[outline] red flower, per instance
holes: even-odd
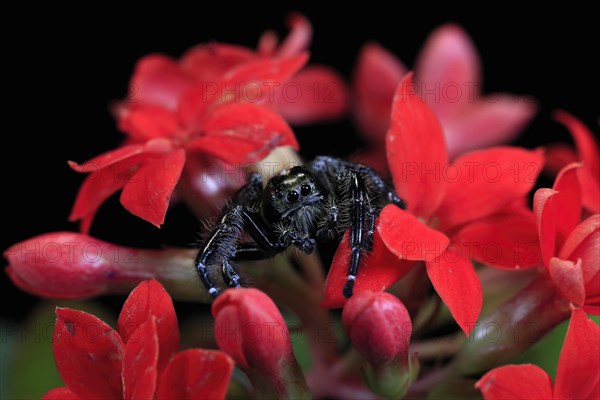
[[[600,328],[594,322],[587,318],[584,312],[576,309],[572,314],[571,319],[559,360],[555,384],[544,370],[534,365],[508,365],[493,369],[481,378],[476,384],[486,400],[521,399],[525,400],[538,399],[600,399],[600,342]]]
[[[284,82],[305,63],[307,56],[301,55],[278,60],[263,60],[246,64],[229,73],[225,79],[219,82],[221,89],[207,94],[205,87],[188,90],[174,110],[158,105],[132,104],[122,110],[119,121],[120,128],[128,133],[133,143],[101,155],[81,165],[70,162],[71,167],[80,172],[92,172],[83,183],[70,216],[70,220],[82,220],[82,231],[87,232],[98,208],[105,200],[121,188],[121,204],[130,212],[157,226],[163,223],[172,192],[179,179],[187,157],[193,158],[200,154],[205,154],[230,164],[247,164],[261,159],[276,147],[289,145],[297,149],[298,145],[291,129],[283,119],[273,111],[261,105],[248,103],[236,95],[228,98],[227,89],[237,85],[244,88],[254,81]]]
[[[270,382],[279,398],[288,398],[298,394],[308,392],[304,377],[295,359],[288,330],[284,320],[273,301],[264,293],[256,289],[233,289],[226,291],[215,300],[212,307],[212,312],[215,319],[215,336],[220,349],[224,351],[232,357],[240,367],[247,371],[251,379],[259,377]]]
[[[225,398],[234,362],[224,353],[212,350],[192,349],[175,354],[179,344],[177,321],[171,298],[158,282],[151,280],[142,283],[132,291],[125,303],[118,322],[118,332],[94,316],[81,311],[58,307],[56,313],[57,317],[53,340],[53,349],[57,367],[66,387],[50,390],[43,399],[119,399],[165,399],[182,398],[189,399],[212,398]]]
[[[290,18],[291,34],[279,47],[273,33],[266,33],[261,40],[258,52],[239,46],[224,44],[199,45],[191,49],[178,61],[159,54],[148,55],[138,62],[131,80],[129,97],[115,107],[120,129],[129,136],[125,146],[97,157],[81,165],[69,162],[76,171],[92,173],[83,183],[70,216],[71,221],[82,220],[81,231],[88,232],[96,211],[107,198],[122,189],[121,204],[130,212],[157,226],[163,223],[171,195],[184,170],[183,187],[194,203],[199,198],[215,203],[215,192],[227,191],[230,186],[239,186],[244,179],[236,179],[234,184],[223,179],[212,185],[204,184],[199,191],[196,179],[215,183],[214,174],[227,175],[215,170],[214,165],[225,165],[226,171],[260,160],[277,146],[299,147],[286,121],[273,110],[278,110],[292,122],[302,123],[334,118],[343,113],[346,107],[344,84],[335,72],[323,66],[308,67],[298,72],[307,60],[307,49],[312,32],[309,22],[300,14]]]
[[[534,114],[536,107],[531,99],[502,94],[495,94],[481,97],[480,62],[476,51],[470,39],[459,26],[448,24],[440,27],[431,34],[418,57],[415,69],[416,73],[417,90],[435,113],[441,122],[446,139],[450,156],[453,157],[469,150],[507,142],[513,139]],[[408,72],[405,66],[390,53],[377,44],[368,44],[363,49],[359,58],[354,80],[357,123],[371,142],[382,145],[389,125],[389,117],[395,90],[403,76]]]
[[[580,121],[569,113],[560,110],[555,113],[555,119],[567,127],[575,143],[575,152],[570,145],[558,144],[550,146],[547,153],[548,164],[547,169],[554,173],[558,173],[563,167],[570,163],[578,161],[582,162],[582,167],[577,170],[578,179],[581,183],[582,199],[584,207],[591,213],[600,213],[600,150],[596,141],[591,131]]]
[[[193,86],[204,86],[205,90],[211,92],[219,89],[220,84],[228,73],[247,64],[259,61],[281,59],[302,55],[308,50],[312,36],[312,28],[310,23],[302,14],[294,13],[288,18],[288,24],[291,30],[287,38],[279,45],[275,32],[269,31],[265,32],[260,39],[257,51],[238,45],[218,43],[200,44],[190,49],[177,61],[165,55],[155,54],[144,57],[138,62],[130,83],[131,89],[129,98],[123,103],[133,102],[160,105],[173,110],[177,108],[181,98]],[[319,65],[310,65],[296,73],[291,82],[264,80],[257,82],[266,84],[261,86],[253,84],[251,88],[255,88],[267,95],[269,105],[277,110],[289,122],[296,124],[311,123],[339,117],[345,112],[347,103],[345,85],[341,77],[331,68]]]
[[[510,215],[516,201],[522,199],[532,187],[541,168],[543,158],[541,152],[508,147],[499,147],[465,154],[450,165],[441,127],[430,108],[415,94],[411,79],[412,74],[408,74],[399,85],[394,100],[391,126],[386,139],[387,157],[396,191],[407,201],[410,213],[394,206],[386,206],[381,213],[377,231],[386,248],[403,262],[399,264],[391,262],[389,256],[377,255],[382,264],[374,266],[370,259],[361,269],[357,278],[355,292],[368,288],[382,291],[414,266],[410,261],[424,260],[432,284],[463,330],[468,334],[478,317],[482,302],[481,286],[466,252],[456,235],[464,228],[501,214]],[[345,279],[344,263],[348,266],[346,246],[342,243],[336,254],[326,285],[325,306],[337,306],[344,301],[341,297],[341,288]],[[373,253],[386,251],[376,236]],[[479,244],[496,243],[494,236],[481,239]],[[516,250],[505,240],[506,251],[515,254]],[[371,276],[370,268],[378,272]]]
[[[534,199],[534,209],[537,220],[537,224],[542,260],[550,278],[566,299],[575,304],[583,307],[588,312],[600,316],[600,265],[598,261],[598,255],[600,251],[600,214],[593,215],[581,222],[583,193],[580,188],[584,186],[578,181],[582,175],[581,171],[582,165],[575,163],[567,166],[560,171],[552,189],[539,189],[536,193]]]

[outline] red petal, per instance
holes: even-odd
[[[387,131],[390,125],[390,118],[392,103],[395,91],[403,76],[408,72],[406,67],[391,53],[378,44],[371,43],[364,46],[361,50],[354,75],[355,112],[355,116],[361,132],[371,141],[377,144],[384,144]]]
[[[57,308],[56,313],[57,318],[53,338],[53,351],[57,367],[63,381],[76,396],[82,399],[93,399],[122,398],[122,390],[121,373],[124,350],[123,342],[117,332],[98,318],[81,311],[64,308]]]
[[[532,268],[539,266],[539,243],[534,214],[530,211],[522,211],[497,214],[467,224],[456,234],[452,236],[452,241],[460,246],[469,257],[485,264],[501,268],[515,269]]]
[[[577,150],[579,160],[583,162],[583,168],[578,172],[582,185],[583,193],[582,191],[584,205],[592,212],[596,213],[600,212],[600,150],[592,132],[582,123],[578,119],[566,112],[562,111],[557,111],[554,115],[555,119],[565,125],[569,130],[574,139]]]
[[[577,172],[581,166],[578,162],[567,166],[561,170],[556,178],[553,188],[558,192],[553,198],[554,206],[557,210],[555,223],[556,235],[555,243],[556,249],[561,249],[568,236],[578,224],[580,222],[582,210],[581,191]]]
[[[182,94],[195,84],[196,80],[182,69],[177,63],[170,58],[166,56],[158,54],[154,54],[143,57],[137,64],[133,75],[130,82],[130,87],[127,99],[123,102],[130,103],[139,103],[162,105],[170,109],[175,109]]]
[[[277,52],[277,57],[287,57],[297,55],[307,50],[312,39],[312,27],[309,20],[302,14],[298,13],[292,13],[287,19],[287,23],[291,31],[281,44]]]
[[[378,231],[375,230],[373,240],[373,251],[365,257],[359,268],[354,288],[354,293],[371,292],[381,292],[385,290],[416,266],[415,262],[404,260],[399,260],[397,256],[390,252],[382,241]],[[343,306],[347,300],[343,295],[343,288],[347,281],[348,270],[350,265],[351,251],[349,243],[349,230],[347,230],[336,252],[325,283],[324,296],[321,306],[325,308],[338,308]]]
[[[550,277],[553,282],[559,289],[564,297],[571,302],[580,306],[584,304],[586,295],[585,291],[583,275],[581,264],[581,259],[574,263],[570,261],[552,257],[549,262],[548,266],[548,270]]]
[[[118,326],[119,332],[127,344],[135,331],[152,318],[156,318],[156,325],[159,349],[159,353],[158,368],[160,373],[170,359],[175,353],[179,346],[179,333],[177,319],[172,301],[169,295],[160,283],[153,279],[141,283],[131,292],[124,305],[119,317]]]
[[[42,400],[77,400],[79,399],[69,388],[65,387],[60,387],[58,388],[52,389],[45,394],[42,398]]]
[[[225,75],[223,82],[224,87],[230,89],[234,88],[239,85],[239,98],[222,98],[218,100],[221,102],[233,100],[239,101],[244,100],[255,102],[263,101],[267,100],[272,101],[269,91],[264,87],[259,89],[260,98],[248,98],[248,96],[254,94],[243,89],[249,84],[253,84],[257,83],[264,86],[264,83],[275,84],[274,89],[279,91],[282,86],[304,66],[308,59],[307,52],[287,57],[283,57],[279,59],[263,59],[244,64],[232,70]],[[223,90],[221,94],[227,94],[227,90]]]
[[[600,229],[600,215],[596,214],[589,217],[578,225],[570,234],[559,253],[559,258],[564,259],[570,259],[578,248],[581,247],[582,243],[588,239],[588,237]]]
[[[556,234],[555,236],[556,228],[556,209],[554,197],[559,193],[552,189],[543,188],[536,191],[533,202],[534,213],[535,213],[540,244],[540,249],[542,257],[543,265],[547,266],[550,258],[556,254]]]
[[[294,133],[282,117],[268,108],[252,104],[242,103],[230,103],[214,109],[204,126],[205,136],[188,144],[187,149],[205,152],[214,156],[230,164],[246,164],[255,162],[265,157],[274,149],[281,146],[292,146],[295,150],[299,149]]]
[[[493,369],[482,377],[476,384],[475,387],[481,390],[485,400],[502,400],[511,399],[534,400],[532,399],[547,400],[552,399],[552,382],[550,376],[542,369],[534,365],[528,364],[524,365],[509,365]]]
[[[434,260],[426,262],[427,272],[435,290],[448,307],[455,320],[467,336],[474,327],[481,310],[483,298],[481,285],[472,265],[470,261],[460,255],[456,247],[450,246],[441,256]]]
[[[258,42],[256,51],[260,56],[265,57],[273,57],[275,53],[276,48],[278,44],[278,38],[277,33],[271,30],[263,32],[260,37]]]
[[[167,366],[160,379],[156,396],[158,400],[180,399],[184,400],[201,399],[225,399],[234,364],[233,360],[224,353],[219,351],[196,349],[190,349],[178,353]]]
[[[600,316],[600,298],[596,298],[594,303],[595,304],[591,305],[586,304],[583,309],[586,312],[592,315],[599,316]]]
[[[447,164],[448,156],[441,126],[432,111],[419,97],[415,95],[412,80],[412,74],[407,74],[397,88],[394,98],[391,117],[391,126],[386,136],[386,146],[388,162],[392,175],[395,188],[399,195],[407,201],[409,209],[415,214],[422,217],[427,217],[433,214],[441,202],[445,193],[446,181],[440,178],[440,170]]]
[[[582,189],[582,197],[583,203],[586,209],[593,213],[600,213],[600,183],[597,176],[593,176],[587,168],[583,168],[578,170],[578,176],[581,183]]]
[[[157,369],[159,350],[156,321],[155,317],[152,317],[140,326],[127,341],[123,362],[123,383],[124,399],[152,399],[156,388],[158,374]]]
[[[182,171],[185,160],[185,152],[182,148],[171,152],[151,159],[147,159],[140,167],[127,183],[123,189],[120,198],[121,204],[129,211],[133,214],[159,227],[163,224],[165,216],[173,190],[179,179]]]
[[[120,130],[126,133],[136,140],[144,141],[156,138],[175,138],[181,131],[175,112],[159,105],[155,105],[133,104],[125,108],[119,113],[118,124]]]
[[[312,65],[305,68],[298,73],[280,90],[277,99],[277,108],[286,121],[295,125],[309,124],[338,119],[343,116],[347,108],[348,102],[347,90],[344,81],[336,71],[329,67],[317,65]]]
[[[543,165],[543,155],[541,151],[529,151],[524,149],[509,147],[497,147],[492,149],[472,152],[460,157],[452,164],[448,166],[446,172],[442,171],[441,179],[448,182],[446,195],[436,214],[440,218],[442,226],[446,229],[502,211],[508,204],[527,194],[533,187]]]
[[[589,170],[591,174],[597,177],[600,175],[600,150],[592,132],[580,121],[572,115],[562,110],[559,110],[554,113],[554,118],[568,128],[575,142],[579,158],[579,160],[583,162],[584,168]]]
[[[574,261],[581,260],[581,268],[586,291],[586,304],[591,304],[589,298],[600,296],[600,263],[598,263],[598,254],[600,254],[600,215],[594,215],[585,220],[572,231],[561,251],[558,258]]]
[[[86,177],[79,191],[69,218],[70,221],[82,220],[80,231],[83,233],[89,233],[91,224],[98,209],[105,200],[124,187],[131,177],[138,169],[146,155],[140,155],[120,162],[98,171]]]
[[[473,104],[468,104],[461,114],[449,119],[441,119],[445,132],[449,152],[451,157],[472,150],[498,144],[508,143],[518,135],[535,114],[537,107],[534,99],[523,97],[519,98],[512,95],[503,95],[495,94],[483,99]],[[468,97],[466,87],[462,97]]]
[[[423,260],[428,261],[439,257],[446,249],[449,243],[448,237],[443,233],[431,228],[424,224],[408,212],[392,205],[388,205],[382,211],[380,217],[380,223],[377,227],[383,241],[389,250],[399,258],[409,260]]]
[[[133,144],[110,151],[93,158],[82,164],[78,164],[72,161],[68,162],[69,166],[77,172],[86,173],[97,173],[107,167],[118,163],[125,160],[130,159],[145,152],[146,148],[145,144]]]
[[[475,48],[469,36],[458,25],[446,24],[431,33],[419,55],[416,65],[417,75],[416,79],[419,84],[419,90],[441,120],[456,115],[464,105],[471,101],[479,95],[480,83],[479,59]],[[450,86],[470,89],[470,96],[459,96],[458,101],[444,93]],[[433,102],[429,98],[433,91],[437,93]]]
[[[562,168],[571,163],[578,161],[578,157],[573,148],[568,145],[560,143],[557,143],[546,146],[545,155],[545,171],[553,176],[557,175]]]
[[[572,313],[569,326],[558,364],[554,392],[554,399],[589,399],[600,398],[600,342],[600,328],[594,321],[590,320],[582,310],[575,309]]]
[[[207,108],[229,102],[238,103],[243,102],[268,104],[273,107],[277,93],[285,84],[307,61],[307,54],[279,59],[261,59],[239,65],[226,73],[221,81],[213,82],[205,82],[202,86],[188,91],[181,100],[178,112],[180,120],[185,127],[191,130],[202,128],[206,117]]]
[[[73,221],[82,219],[81,231],[87,233],[97,210],[105,200],[127,184],[138,171],[149,155],[161,154],[172,151],[172,142],[165,139],[153,139],[142,145],[130,145],[101,155],[81,165],[69,161],[72,168],[78,171],[91,173],[85,180],[81,187],[69,218]]]
[[[592,305],[594,297],[600,297],[600,264],[598,261],[598,254],[600,254],[600,214],[590,217],[575,228],[567,240],[561,251],[560,256],[573,261],[581,260],[581,267],[586,296],[586,305]]]
[[[196,78],[197,82],[212,83],[220,81],[226,72],[237,66],[250,61],[257,57],[251,49],[241,46],[219,43],[210,43],[196,46],[187,51],[182,57],[180,61],[181,68],[188,73]]]

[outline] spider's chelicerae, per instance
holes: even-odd
[[[349,242],[351,255],[346,284],[342,292],[348,299],[352,294],[362,254],[371,250],[376,218],[385,204],[391,203],[406,209],[405,203],[388,184],[370,168],[363,165],[331,157],[321,156],[305,166],[295,166],[288,170],[284,170],[269,180],[264,190],[261,175],[256,173],[249,176],[248,183],[239,190],[231,203],[222,213],[210,235],[201,244],[195,263],[199,276],[210,294],[215,298],[221,291],[216,287],[213,274],[220,269],[225,283],[230,287],[241,287],[242,281],[232,262],[244,260],[254,260],[270,258],[292,246],[305,253],[313,253],[317,241],[339,239],[346,229],[350,230]],[[253,241],[240,243],[240,236],[245,230]]]

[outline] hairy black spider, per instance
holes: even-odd
[[[248,177],[248,183],[237,192],[231,204],[224,210],[208,238],[201,243],[195,263],[200,278],[210,294],[215,297],[220,293],[211,276],[220,264],[222,276],[229,287],[240,287],[242,282],[231,261],[239,260],[254,260],[270,258],[292,246],[305,253],[313,252],[317,242],[341,238],[346,229],[350,228],[350,245],[352,253],[346,284],[343,290],[344,297],[351,297],[362,254],[372,249],[375,220],[385,204],[391,203],[406,209],[406,203],[370,167],[322,155],[305,166],[295,166],[270,179],[263,190],[261,174],[255,173]],[[239,238],[243,231],[247,232],[253,241],[240,243]]]

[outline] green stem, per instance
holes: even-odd
[[[460,351],[465,342],[464,336],[451,335],[451,336],[442,337],[431,340],[411,343],[410,352],[412,354],[416,353],[419,359],[424,360],[432,360],[441,359],[453,356]]]

